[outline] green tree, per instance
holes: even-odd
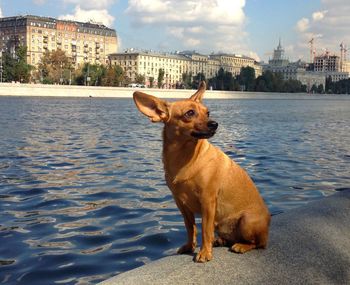
[[[185,89],[190,89],[192,84],[191,85],[192,79],[192,73],[186,73],[188,72],[182,74],[182,82]]]
[[[323,84],[319,84],[321,85],[318,85],[317,89],[317,93],[322,94],[324,93],[324,89]]]
[[[59,49],[52,51],[46,51],[42,57],[41,62],[38,66],[37,76],[43,83],[48,84],[56,83],[57,84],[68,84],[69,82],[70,76],[73,68],[69,58],[66,55],[64,51]]]
[[[329,75],[326,79],[325,85],[325,89],[326,93],[335,93],[334,88],[335,90],[335,85],[332,81],[331,75],[330,77]]]
[[[106,76],[107,69],[104,65],[96,64],[85,63],[84,65],[78,73],[79,73],[76,79],[77,84],[80,85],[97,86],[101,86],[103,78]]]
[[[256,80],[256,83],[255,90],[259,92],[267,92],[269,91],[267,85],[267,84],[264,77],[263,76],[259,76]]]
[[[192,89],[197,89],[201,81],[205,81],[206,80],[205,77],[204,73],[199,73],[193,77],[193,80],[191,85]]]
[[[27,47],[23,46],[18,46],[15,50],[15,54],[11,54],[8,52],[3,52],[3,81],[7,82],[16,81],[25,83],[29,82],[30,78],[31,71],[33,70],[33,66],[29,65],[26,61],[27,55]]]
[[[237,80],[233,77],[232,73],[226,71],[222,68],[220,68],[214,78],[209,79],[209,85],[213,87],[213,89],[218,90],[240,90],[240,87]]]
[[[150,86],[148,87],[153,88],[154,82],[154,77],[149,77]]]
[[[124,72],[122,68],[118,65],[113,65],[115,66],[111,66],[107,67],[104,75],[101,80],[101,84],[104,86],[121,86],[124,80]]]
[[[143,84],[145,83],[145,76],[141,74],[137,74],[135,80],[136,83]]]
[[[314,84],[313,84],[310,90],[311,93],[317,93],[317,86]]]
[[[164,69],[159,69],[158,76],[158,88],[161,88],[162,87],[165,73]]]
[[[255,86],[255,72],[254,68],[248,66],[246,67],[242,67],[240,71],[239,79],[239,83],[243,86],[244,86],[244,90],[249,91],[253,91]]]

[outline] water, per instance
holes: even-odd
[[[151,123],[137,111],[131,99],[112,99],[30,98],[0,97],[0,284],[92,284],[164,256],[173,254],[184,241],[186,236],[182,219],[164,182],[161,161],[161,125]],[[218,134],[210,140],[222,148],[227,154],[248,170],[258,186],[272,213],[278,213],[349,187],[350,137],[350,97],[301,97],[282,95],[278,97],[251,95],[254,99],[215,100],[206,101],[211,111],[211,116],[219,122]]]

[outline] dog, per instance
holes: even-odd
[[[194,253],[197,243],[196,239],[197,231],[195,220],[195,214],[200,214],[202,219],[202,245],[194,260],[198,262],[205,262],[212,259],[212,246],[230,246],[232,251],[238,253],[243,253],[256,248],[266,248],[270,221],[270,213],[249,175],[223,152],[206,140],[215,134],[219,124],[211,119],[207,107],[202,104],[202,99],[207,86],[203,80],[196,92],[188,99],[171,102],[166,101],[139,91],[133,92],[133,98],[137,108],[153,122],[163,122],[163,160],[166,182],[183,217],[187,232],[187,243],[178,249],[179,254]]]

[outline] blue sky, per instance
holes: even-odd
[[[308,41],[314,37],[316,53],[321,53],[327,50],[332,53],[339,54],[339,43],[350,44],[350,1],[346,0],[203,0],[199,1],[179,0],[29,0],[0,0],[0,15],[7,16],[31,14],[84,21],[91,19],[116,29],[120,42],[119,52],[129,48],[134,48],[160,51],[195,50],[202,53],[224,52],[248,55],[266,61],[270,56],[280,37],[286,52],[286,56],[292,60],[302,59],[309,60],[310,52]]]

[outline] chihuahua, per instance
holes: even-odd
[[[134,92],[133,98],[137,108],[153,122],[164,122],[163,139],[163,160],[166,182],[183,217],[187,232],[187,243],[178,249],[178,253],[194,253],[197,243],[196,239],[197,231],[195,220],[195,214],[200,214],[202,219],[202,245],[194,260],[198,262],[205,262],[212,259],[212,247],[227,245],[236,253],[243,253],[256,248],[265,248],[267,244],[270,219],[270,213],[253,182],[247,173],[224,153],[216,147],[209,143],[207,139],[214,135],[218,127],[218,123],[210,119],[207,107],[202,104],[202,99],[206,89],[206,83],[202,81],[196,93],[188,99],[176,101],[171,103],[138,91]]]

